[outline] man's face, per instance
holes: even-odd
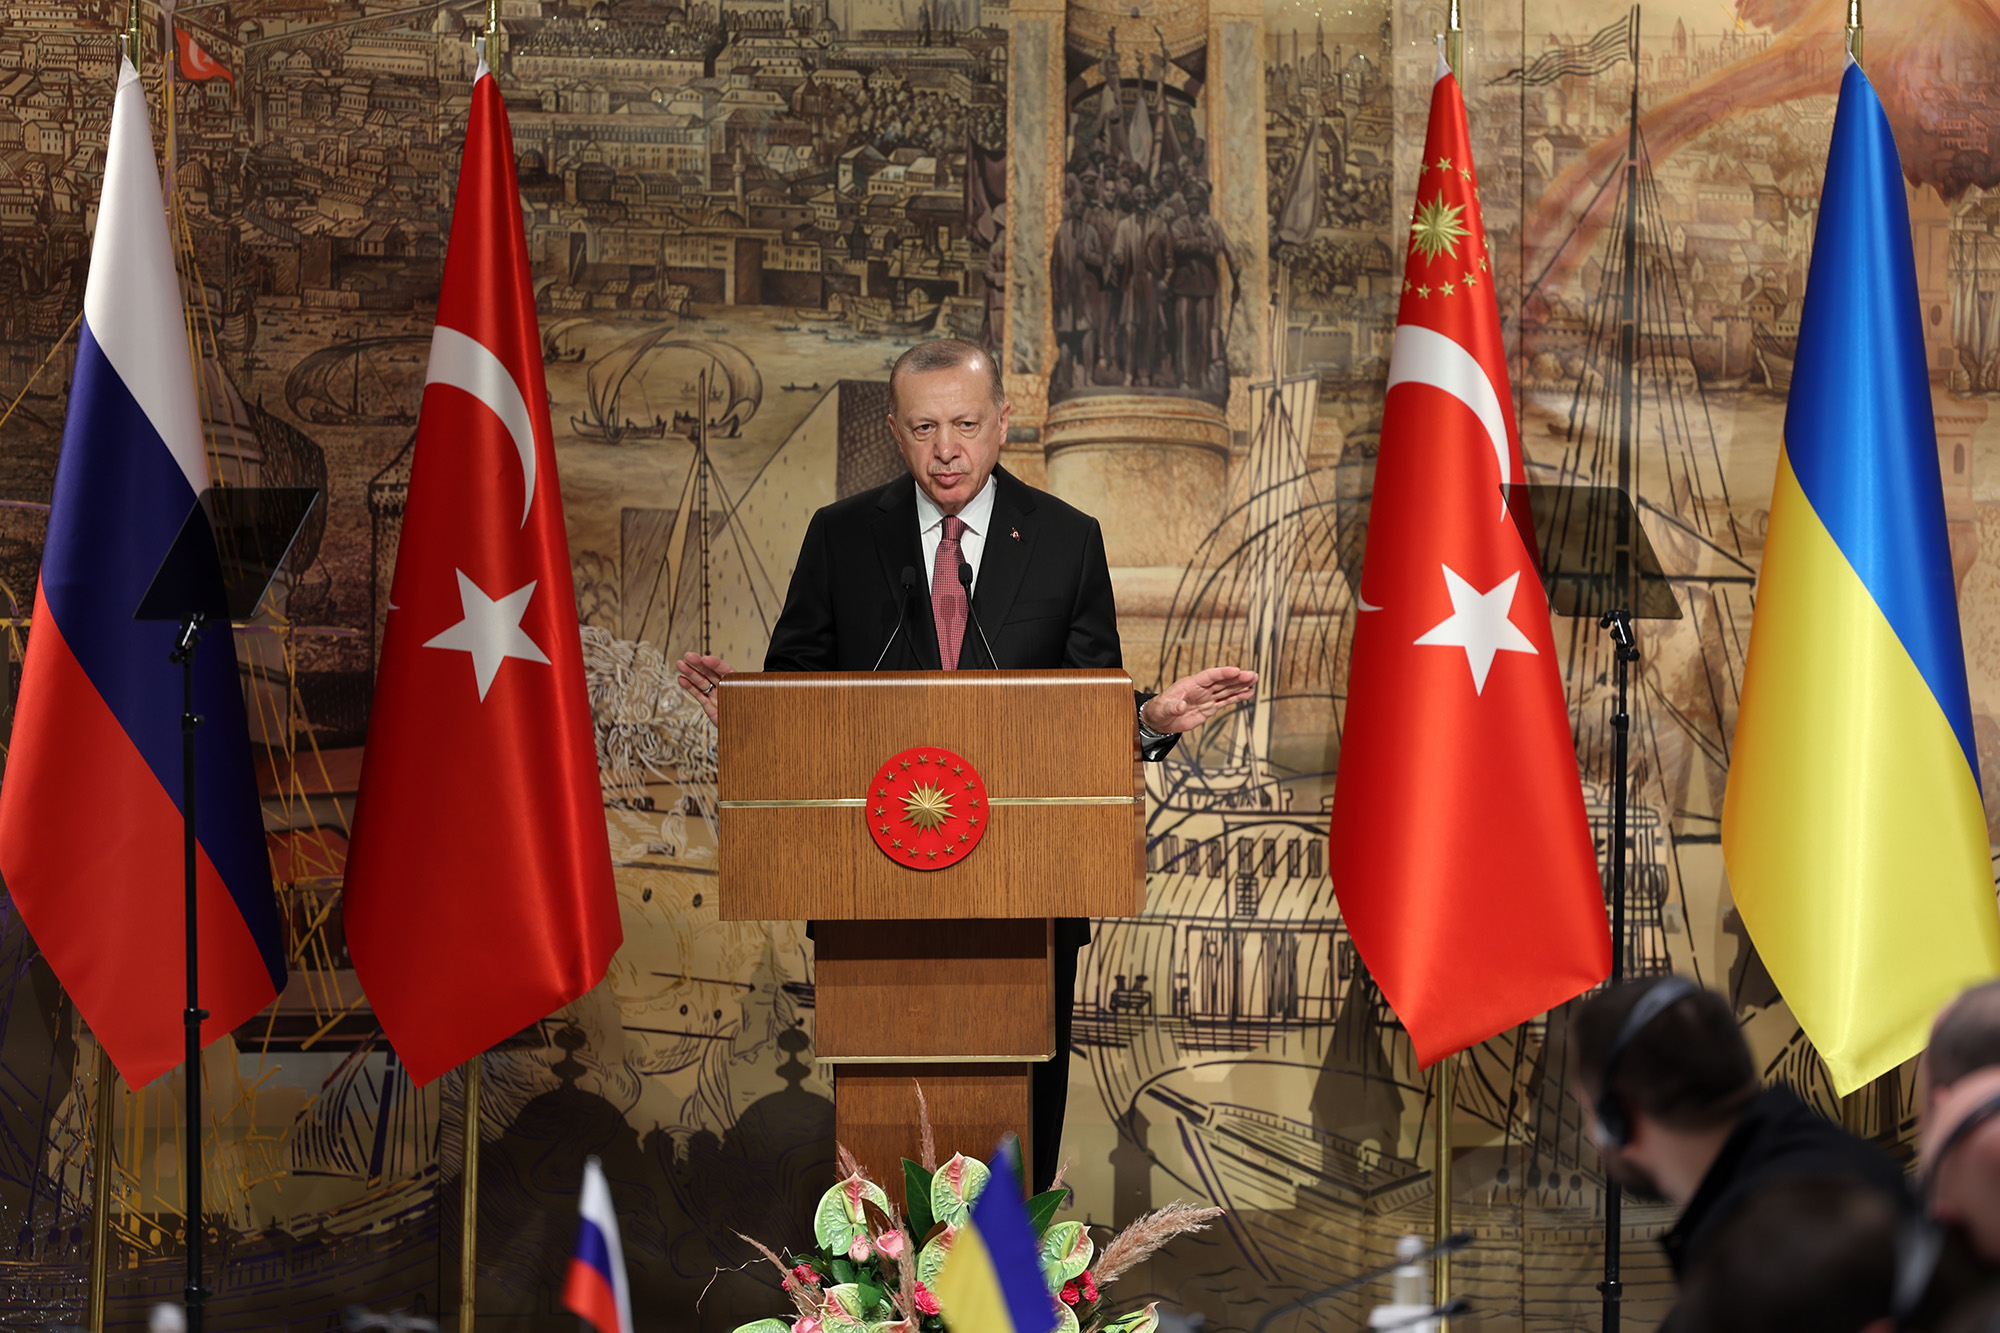
[[[981,491],[996,464],[1007,432],[1007,404],[995,402],[988,370],[982,358],[958,366],[926,372],[906,372],[894,379],[889,423],[907,466],[919,486],[946,515],[956,514]]]
[[[1654,1177],[1637,1159],[1630,1144],[1615,1148],[1608,1146],[1602,1124],[1597,1116],[1594,1099],[1585,1099],[1581,1105],[1586,1136],[1598,1151],[1606,1176],[1629,1196],[1640,1202],[1657,1203],[1665,1200],[1665,1194]]]

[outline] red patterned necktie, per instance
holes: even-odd
[[[960,583],[961,537],[968,526],[962,519],[954,515],[944,517],[942,536],[935,557],[931,583],[931,597],[941,663],[945,670],[957,669],[968,613],[967,589]]]

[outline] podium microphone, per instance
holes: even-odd
[[[899,581],[900,585],[899,612],[897,621],[870,671],[878,670],[889,649],[902,629],[906,619],[910,593],[916,580],[916,569],[907,565],[902,568]]]
[[[974,575],[969,562],[961,561],[958,567],[958,578],[967,595],[967,611],[973,625],[978,630],[981,641],[986,650],[991,668],[998,669],[998,662],[983,628],[972,606],[972,586]]]

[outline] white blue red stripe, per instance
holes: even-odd
[[[208,477],[182,308],[141,85],[126,64],[115,95],[102,197],[41,574],[0,808],[0,873],[37,944],[128,1082],[141,1086],[182,1062],[184,992],[180,669],[168,662],[175,626],[131,619],[142,594]],[[283,987],[285,967],[232,633],[212,625],[196,655],[198,869],[204,1042],[248,1020]]]
[[[565,1306],[602,1333],[633,1333],[628,1289],[617,1218],[599,1158],[587,1157],[579,1208],[581,1221],[576,1253],[569,1270],[564,1295]]]

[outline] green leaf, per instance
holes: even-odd
[[[1038,1239],[1045,1234],[1056,1213],[1068,1194],[1067,1188],[1056,1188],[1037,1195],[1028,1202],[1027,1209],[1032,1228]]]
[[[888,1309],[884,1288],[864,1279],[855,1283],[863,1311],[872,1319],[881,1319],[885,1313],[894,1313]]]
[[[862,1298],[860,1285],[853,1283],[843,1283],[828,1288],[825,1293],[828,1302],[827,1309],[829,1313],[836,1307],[850,1316],[859,1319],[865,1314],[866,1305]]]
[[[1155,1333],[1159,1326],[1157,1302],[1152,1302],[1142,1309],[1120,1317],[1105,1326],[1103,1333]]]
[[[906,1198],[908,1203],[908,1231],[911,1242],[921,1242],[928,1234],[935,1223],[930,1201],[933,1174],[914,1161],[903,1159]]]
[[[732,1333],[790,1333],[790,1324],[778,1318],[766,1318],[738,1326]]]
[[[930,1205],[935,1221],[952,1226],[962,1226],[971,1207],[991,1176],[986,1164],[956,1153],[951,1159],[939,1167],[931,1182]]]
[[[1060,1321],[1051,1333],[1079,1333],[1079,1321],[1073,1308],[1059,1302],[1060,1308]]]
[[[956,1239],[957,1229],[948,1225],[945,1230],[924,1246],[917,1258],[917,1280],[934,1290],[937,1277]]]
[[[1045,1278],[1051,1292],[1059,1291],[1065,1283],[1075,1278],[1087,1268],[1094,1253],[1094,1246],[1083,1223],[1074,1220],[1052,1225],[1042,1239],[1041,1258]]]
[[[814,1224],[815,1239],[822,1248],[836,1255],[845,1254],[856,1237],[867,1232],[864,1204],[872,1203],[886,1216],[890,1211],[889,1199],[880,1187],[857,1174],[838,1183],[823,1195],[815,1211]]]
[[[844,1284],[854,1283],[857,1279],[857,1271],[854,1264],[845,1258],[835,1257],[830,1264],[831,1275],[835,1283]]]

